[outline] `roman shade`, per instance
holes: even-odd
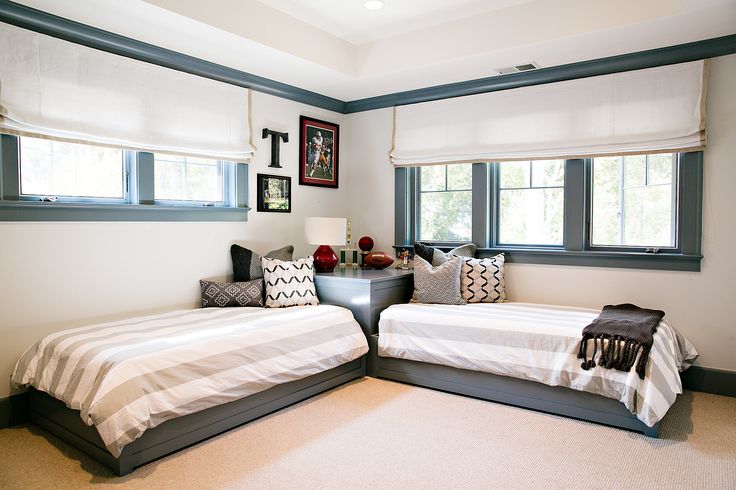
[[[481,94],[394,107],[394,142],[389,155],[392,163],[398,166],[412,166],[451,163],[567,158],[693,150],[700,149],[705,145],[705,105],[707,63],[702,60],[692,62]]]
[[[0,22],[0,132],[154,152],[174,153],[248,163],[253,154],[250,123],[250,92],[246,89],[90,48]]]

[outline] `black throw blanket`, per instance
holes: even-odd
[[[605,368],[611,368],[623,371],[630,371],[637,359],[637,354],[641,353],[636,364],[636,371],[641,379],[644,379],[646,365],[653,342],[653,336],[660,322],[665,315],[664,311],[645,309],[628,303],[617,305],[606,305],[599,316],[589,325],[584,328],[578,358],[583,360],[581,366],[585,371],[596,366],[596,356],[598,360],[597,364]],[[591,358],[587,358],[588,341],[593,341],[593,352]]]

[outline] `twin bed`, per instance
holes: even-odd
[[[13,383],[31,387],[31,420],[86,452],[121,475],[162,456],[366,374],[366,354],[369,350],[365,335],[349,310],[335,306],[322,305],[279,309],[249,308],[212,308],[180,311],[62,331],[47,336],[30,348],[17,363]],[[596,316],[598,311],[514,303],[452,306],[411,304],[389,306],[381,315],[379,334],[369,337],[370,355],[379,377],[536,409],[657,435],[659,422],[682,389],[679,374],[698,353],[664,321],[657,330],[644,381],[634,373],[598,368],[583,372],[576,356],[582,328]]]
[[[368,350],[365,336],[349,310],[334,306],[321,305],[293,308],[207,308],[180,311],[61,331],[43,338],[28,350],[18,362],[13,377],[16,386],[32,386],[30,419],[81,449],[122,475],[147,462],[365,374],[365,354]]]
[[[660,422],[682,390],[679,372],[687,368],[697,357],[694,347],[663,320],[656,331],[644,380],[635,372],[601,368],[583,370],[577,357],[582,329],[600,314],[598,310],[523,303],[477,303],[464,305],[405,304],[392,306],[382,312],[378,333],[371,340],[379,378],[390,379],[610,425],[657,437]]]

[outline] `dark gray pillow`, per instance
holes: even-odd
[[[448,261],[451,256],[455,256],[474,257],[476,252],[476,246],[472,243],[464,244],[453,249],[446,253],[438,248],[425,245],[421,243],[417,242],[414,246],[415,255],[419,256],[436,267]]]
[[[263,278],[263,271],[261,263],[261,256],[249,249],[233,243],[230,250],[233,264],[234,282],[250,281],[254,279]],[[268,252],[264,257],[287,261],[293,260],[293,255],[294,247],[290,245]]]
[[[203,280],[200,280],[200,284],[202,296],[202,307],[263,307],[263,279],[256,279],[251,281],[243,282],[226,283]]]
[[[417,241],[414,245],[414,252],[415,256],[419,256],[431,264],[434,251],[434,247],[427,246]]]
[[[420,303],[447,304],[464,304],[460,289],[461,272],[463,260],[458,257],[453,257],[437,267],[433,267],[430,263],[420,256],[415,256],[414,263],[414,290],[413,301]]]

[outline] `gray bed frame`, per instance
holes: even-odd
[[[366,355],[358,359],[306,378],[279,385],[239,400],[167,421],[156,427],[148,430],[138,439],[124,447],[120,458],[114,458],[105,447],[96,429],[83,423],[79,411],[70,409],[62,402],[41,391],[30,390],[30,421],[47,430],[111,469],[119,476],[130,473],[137,467],[253,420],[365,375],[366,371]]]
[[[650,428],[638,419],[620,401],[589,393],[582,392],[564,387],[552,386],[532,381],[445,366],[402,359],[377,356],[378,334],[373,334],[369,339],[370,351],[370,365],[375,367],[376,377],[473,397],[597,423],[642,433],[649,437],[658,438],[660,422]]]

